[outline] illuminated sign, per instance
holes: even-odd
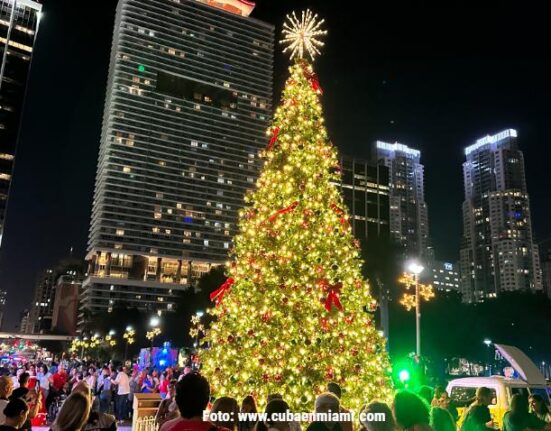
[[[396,142],[392,144],[380,141],[377,141],[376,144],[378,149],[386,150],[393,152],[401,152],[410,155],[414,157],[420,157],[420,151],[410,148],[407,146]]]
[[[476,150],[488,144],[495,143],[507,138],[512,137],[517,137],[517,131],[514,129],[508,129],[493,135],[488,135],[484,137],[477,140],[476,143],[470,146],[465,149],[465,156]]]
[[[453,264],[449,263],[444,263],[444,269],[448,271],[453,271]]]

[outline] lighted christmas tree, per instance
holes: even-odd
[[[262,404],[269,393],[280,393],[295,411],[312,411],[314,397],[331,381],[339,383],[343,390],[342,404],[357,411],[365,401],[388,398],[390,391],[389,374],[390,368],[382,334],[375,328],[373,313],[377,307],[362,276],[358,241],[353,238],[347,210],[335,184],[340,180],[340,169],[336,150],[329,141],[324,125],[320,96],[322,92],[312,66],[305,58],[308,53],[313,58],[323,44],[317,37],[324,34],[316,17],[307,10],[299,21],[293,13],[284,27],[284,40],[294,62],[272,125],[268,132],[268,144],[262,154],[265,164],[254,191],[246,196],[246,206],[240,213],[240,233],[235,238],[227,281],[210,295],[216,306],[210,311],[216,318],[202,341],[209,346],[201,352],[202,370],[210,381],[216,396],[233,396],[239,400],[252,393]]]

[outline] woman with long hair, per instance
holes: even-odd
[[[545,422],[537,418],[535,414],[529,412],[528,399],[524,396],[520,394],[515,394],[511,399],[510,410],[506,412],[503,418],[503,431],[523,431],[526,429],[551,431],[551,424]]]
[[[537,417],[547,423],[551,423],[551,412],[549,408],[545,402],[542,396],[538,394],[534,394],[530,396],[529,402],[531,410]]]
[[[249,395],[243,399],[241,406],[241,413],[249,414],[253,414],[257,413],[257,409],[255,400],[253,396]],[[240,421],[238,425],[239,431],[252,431],[256,425],[256,421],[251,419]]]
[[[215,425],[229,429],[231,431],[236,431],[239,423],[238,417],[239,413],[239,407],[238,402],[234,398],[228,397],[221,397],[216,399],[211,410],[211,413],[230,413],[232,420],[227,422],[221,421],[212,421]]]
[[[396,393],[394,400],[393,407],[394,418],[398,426],[405,431],[431,431],[430,423],[430,411],[428,403],[417,394],[405,390]]]
[[[52,431],[81,431],[87,423],[91,408],[90,397],[78,391],[73,393],[65,400],[52,426]]]
[[[272,415],[276,413],[280,414],[290,410],[289,406],[283,399],[273,398],[267,405],[265,411],[267,418],[265,422],[257,422],[255,429],[255,431],[290,431],[290,422],[286,421],[276,421],[278,422],[272,420]]]

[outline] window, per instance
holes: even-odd
[[[189,80],[185,78],[163,72],[158,72],[157,79],[157,85],[156,89],[161,93],[180,98],[191,100],[196,100],[211,104],[216,107],[224,109],[235,109],[237,105],[237,97],[230,91],[210,85]]]
[[[124,236],[125,232],[123,229],[117,229],[116,231],[116,235],[119,236]]]
[[[470,405],[475,397],[476,393],[477,387],[466,387],[456,386],[452,387],[450,397],[455,403],[456,407],[466,407]],[[497,402],[497,397],[495,389],[491,388],[492,396],[492,405],[495,405]]]
[[[131,168],[128,166],[124,166],[123,168],[123,172],[125,173],[129,173],[131,172]]]

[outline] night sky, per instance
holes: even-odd
[[[284,15],[291,10],[311,7],[325,18],[329,33],[323,54],[315,66],[324,90],[323,103],[329,134],[340,150],[349,155],[368,156],[370,144],[377,139],[400,142],[421,150],[426,176],[426,199],[429,209],[430,230],[438,258],[448,260],[458,259],[461,232],[462,172],[463,148],[482,136],[509,128],[518,128],[520,146],[524,149],[535,236],[539,240],[551,235],[550,175],[551,57],[546,16],[527,5],[514,8],[470,9],[458,7],[434,10],[417,1],[417,7],[404,9],[396,2],[381,10],[363,1],[361,11],[353,1],[259,0],[252,16],[275,24],[279,35]],[[0,252],[0,287],[8,291],[7,329],[18,323],[19,312],[30,303],[37,273],[67,255],[72,246],[76,257],[85,255],[116,0],[88,2],[69,0],[44,0],[44,14],[35,49],[3,243]],[[286,77],[287,60],[277,48],[275,59],[275,93],[277,98]]]

